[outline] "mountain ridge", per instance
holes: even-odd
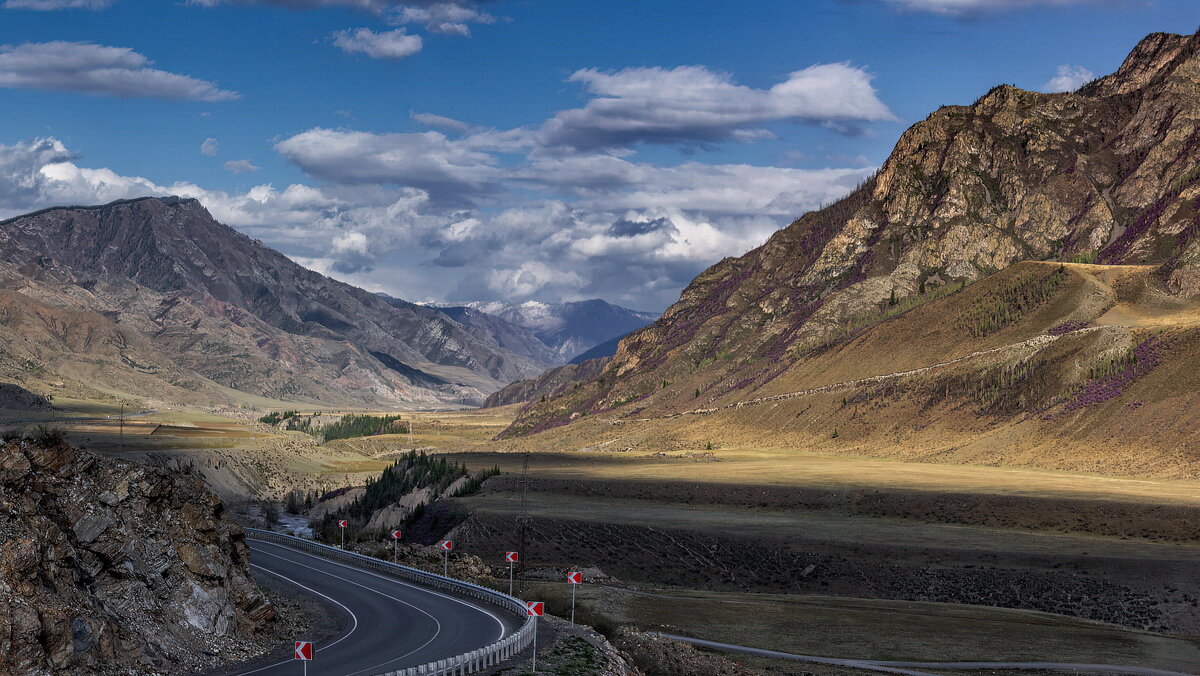
[[[129,200],[82,208],[52,208],[0,222],[1,291],[22,294],[61,314],[71,308],[95,310],[113,324],[106,329],[132,341],[129,331],[140,333],[160,371],[170,370],[172,361],[221,386],[272,399],[381,404],[472,404],[512,380],[540,372],[545,364],[485,342],[439,311],[395,299],[389,300],[303,268],[278,252],[218,222],[194,199],[172,197]],[[21,332],[22,319],[14,316],[8,329]]]
[[[804,215],[744,256],[724,259],[698,276],[659,320],[622,340],[612,361],[577,385],[526,407],[504,437],[554,428],[592,414],[624,415],[695,408],[747,398],[782,375],[801,369],[806,359],[886,320],[892,310],[926,303],[1001,272],[1018,261],[1047,259],[1159,266],[1146,283],[1161,283],[1163,292],[1186,297],[1200,290],[1200,170],[1200,37],[1154,33],[1138,43],[1117,72],[1083,87],[1079,93],[1043,94],[1000,84],[968,106],[943,106],[904,132],[879,172],[834,205]]]

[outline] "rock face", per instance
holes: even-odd
[[[251,578],[242,528],[225,518],[225,508],[196,478],[102,458],[56,443],[44,448],[24,441],[0,447],[0,656],[0,673],[29,675],[56,674],[158,674],[187,672],[244,646],[246,640],[273,618],[275,612]]]
[[[698,276],[657,322],[623,339],[613,360],[590,380],[595,387],[568,389],[545,403],[533,404],[512,426],[509,435],[560,425],[576,416],[606,410],[702,370],[709,381],[681,395],[700,398],[712,383],[733,378],[742,386],[765,384],[838,334],[857,327],[890,306],[986,277],[1024,259],[1158,265],[1162,289],[1177,295],[1200,294],[1200,114],[1200,37],[1153,33],[1136,46],[1119,70],[1072,93],[1045,94],[999,85],[968,106],[944,106],[907,130],[879,172],[842,201],[803,216],[742,257],[725,259]]]
[[[133,385],[147,391],[210,389],[210,397],[222,398],[221,386],[252,394],[287,400],[367,402],[476,403],[506,383],[541,372],[545,364],[485,340],[439,311],[366,292],[301,267],[279,253],[220,224],[195,199],[149,198],[93,207],[56,208],[0,222],[0,329],[13,332],[15,347],[35,341],[40,346],[12,355],[12,360],[33,359],[45,366],[71,353],[73,361],[94,364],[101,355],[121,374],[79,374],[80,381],[98,377],[119,388]]]

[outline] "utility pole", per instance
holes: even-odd
[[[526,451],[523,459],[522,478],[521,510],[517,519],[518,533],[518,545],[517,550],[520,556],[519,565],[524,573],[525,562],[528,558],[528,546],[527,542],[529,521],[530,521],[527,509],[527,504],[529,481],[529,472],[530,452]],[[512,593],[510,584],[510,595]]]
[[[415,423],[415,416],[410,422],[408,426],[408,432],[409,442],[410,448],[415,449],[413,442],[413,427]]]
[[[119,442],[120,452],[124,453],[123,434],[125,406],[123,401],[120,406],[119,425]]]

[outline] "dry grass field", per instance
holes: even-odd
[[[279,496],[292,487],[325,489],[360,483],[415,445],[479,469],[498,465],[504,474],[489,481],[482,493],[458,501],[471,516],[455,535],[464,550],[492,562],[513,543],[521,501],[523,464],[529,463],[527,572],[595,566],[614,578],[608,586],[588,585],[581,590],[582,618],[607,627],[625,623],[721,641],[800,653],[876,659],[1028,659],[1106,661],[1187,671],[1200,669],[1200,584],[1200,480],[962,462],[945,463],[826,447],[755,442],[749,428],[733,427],[736,416],[641,422],[592,419],[526,439],[491,441],[515,417],[518,408],[405,414],[415,432],[317,443],[307,436],[197,409],[171,409],[128,419],[120,437],[108,406],[80,403],[58,413],[72,438],[109,454],[196,470],[229,502]],[[524,589],[558,606],[566,590],[562,585],[529,579]],[[738,656],[741,663],[778,674],[805,670],[802,665]],[[1034,600],[996,588],[1009,587],[1044,599]]]

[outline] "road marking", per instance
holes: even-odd
[[[317,555],[266,541],[255,541],[255,543],[273,545],[291,552],[303,554],[327,563],[335,565],[410,588],[446,599],[473,609],[492,618],[500,628],[500,632],[495,640],[500,640],[504,638],[506,632],[506,628],[502,620],[496,615],[487,609],[468,601],[393,577],[378,574],[368,570],[322,557]],[[276,558],[283,558],[275,554]]]
[[[251,563],[251,567],[276,576],[312,593],[322,597],[339,606],[349,614],[353,622],[350,630],[337,639],[316,649],[316,652],[330,648],[349,637],[358,628],[358,618],[349,608],[335,599],[302,584],[286,576],[258,565]],[[290,663],[294,660],[286,660],[239,674],[239,676],[245,676]]]
[[[257,544],[272,545],[290,552],[314,558],[324,563],[334,565],[409,588],[416,591],[436,596],[455,602],[487,615],[497,622],[501,629],[496,641],[503,639],[506,631],[503,621],[490,611],[464,600],[391,577],[382,575],[357,567],[345,564],[310,553],[274,543],[262,541],[253,541]],[[403,659],[423,649],[433,642],[441,632],[441,623],[431,614],[417,606],[367,586],[307,565],[277,554],[263,551],[265,555],[285,561],[291,564],[319,572],[362,588],[410,607],[430,617],[437,625],[436,633],[427,642],[407,653],[389,659],[383,662],[344,676],[355,676]]]

